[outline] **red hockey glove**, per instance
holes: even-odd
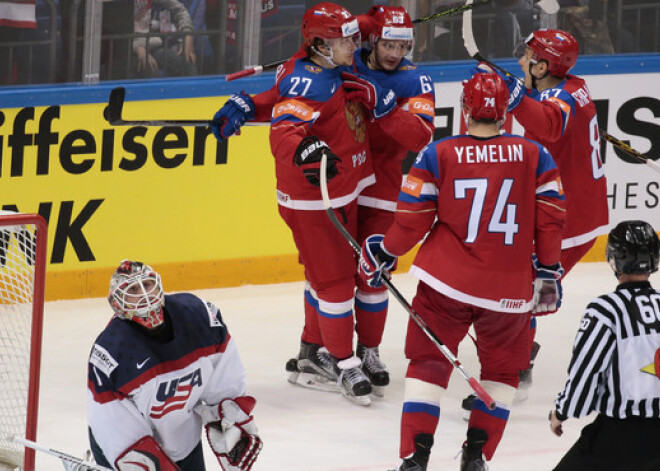
[[[390,113],[397,106],[397,98],[393,90],[383,88],[375,81],[365,76],[344,72],[343,71],[342,76],[343,81],[342,86],[347,92],[347,99],[350,101],[357,101],[363,104],[372,114],[374,118],[378,119]]]
[[[253,418],[250,414],[256,403],[256,399],[250,396],[243,396],[232,399],[225,399],[218,405],[213,406],[205,405],[199,405],[194,408],[206,424],[207,439],[221,466],[224,471],[249,471],[258,457],[263,445],[262,441],[258,435],[258,430]]]
[[[295,165],[301,168],[308,182],[315,186],[320,186],[320,164],[323,153],[327,156],[327,163],[326,172],[328,181],[333,178],[338,174],[337,163],[341,159],[333,153],[325,142],[314,136],[308,136],[302,139],[295,152],[294,157],[294,161]]]
[[[397,258],[386,251],[382,243],[384,236],[380,234],[368,236],[363,243],[358,266],[358,272],[360,277],[370,286],[375,288],[381,285],[383,276],[389,277],[389,272],[395,265]]]

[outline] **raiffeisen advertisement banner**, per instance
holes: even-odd
[[[273,86],[272,73],[226,84],[222,78],[213,78],[104,84],[87,88],[77,85],[61,87],[0,88],[0,208],[41,215],[49,222],[47,299],[105,296],[110,274],[123,257],[147,262],[162,273],[168,290],[191,289],[300,280],[304,277],[289,230],[279,217],[276,200],[274,166],[267,126],[245,126],[240,134],[219,145],[207,127],[112,126],[102,117],[111,88],[124,85],[128,93],[122,116],[127,120],[172,119],[210,119],[232,91],[257,93]],[[626,67],[610,67],[616,58],[589,59],[589,66],[575,72],[585,78],[598,109],[599,126],[651,158],[660,159],[660,99],[655,84],[660,83],[660,60],[654,56],[626,62]],[[593,135],[595,152],[599,152],[607,180],[611,224],[628,219],[643,219],[660,229],[660,174]],[[473,62],[463,64],[426,66],[436,84],[436,139],[458,133],[463,129],[460,107],[461,80],[467,77]],[[604,236],[584,260],[604,260]],[[524,131],[516,122],[505,125],[516,134]],[[402,259],[400,271],[406,270],[414,253]],[[520,72],[516,63],[505,64],[511,72]]]

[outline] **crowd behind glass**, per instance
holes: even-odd
[[[99,61],[96,81],[163,77],[226,74],[240,70],[248,65],[266,64],[290,57],[300,46],[300,22],[304,11],[319,1],[271,0],[86,0],[36,0],[34,15],[37,23],[3,20],[1,3],[12,4],[12,0],[0,3],[0,86],[73,82],[83,81],[84,51],[92,49],[98,41]],[[516,44],[534,30],[543,27],[559,28],[571,32],[579,41],[581,55],[660,52],[660,3],[656,0],[558,0],[561,9],[555,14],[545,13],[534,0],[491,0],[473,10],[473,26],[480,51],[489,58],[512,58]],[[462,15],[456,14],[416,25],[413,59],[417,62],[439,62],[468,59],[461,35]],[[453,0],[337,1],[355,14],[365,13],[372,4],[404,5],[413,18],[422,18],[463,4]],[[92,8],[97,8],[102,27],[99,35],[91,35],[86,25]],[[252,11],[256,13],[258,31],[247,29],[243,18]],[[254,48],[248,60],[244,51]]]

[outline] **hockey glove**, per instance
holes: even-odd
[[[326,171],[327,181],[333,178],[338,174],[337,164],[340,160],[330,149],[326,143],[314,136],[308,136],[302,139],[295,152],[294,157],[294,161],[295,165],[301,168],[308,182],[315,186],[320,186],[320,164],[323,153],[327,156],[327,164]]]
[[[258,457],[263,445],[262,441],[258,435],[258,430],[253,418],[250,414],[256,403],[255,397],[247,396],[243,396],[232,399],[224,399],[219,405],[211,406],[202,404],[195,406],[195,410],[206,424],[207,439],[221,466],[223,471],[249,471]]]
[[[221,142],[226,139],[235,134],[239,134],[241,128],[247,120],[254,118],[255,109],[255,105],[251,97],[243,91],[238,94],[232,94],[220,110],[216,112],[213,118],[211,126],[212,131],[217,140]]]
[[[362,103],[365,108],[371,112],[373,117],[377,119],[387,115],[397,106],[397,98],[393,90],[383,88],[374,80],[362,75],[358,75],[346,72],[342,72],[343,85],[342,85],[346,92],[348,101],[357,101]]]
[[[472,73],[496,73],[503,79],[509,90],[509,99],[507,112],[511,112],[513,110],[519,105],[526,93],[526,90],[522,82],[512,75],[507,75],[498,70],[493,68],[485,62],[479,62],[477,66],[472,69]]]
[[[540,265],[534,256],[533,263],[536,273],[536,278],[534,281],[534,293],[532,313],[536,315],[541,315],[553,313],[557,311],[561,305],[562,293],[562,289],[560,280],[564,272],[560,263],[550,266]]]
[[[396,262],[397,258],[388,252],[383,246],[383,242],[384,236],[380,234],[375,234],[366,238],[362,246],[358,268],[359,276],[370,286],[376,288],[381,285],[383,276],[389,277],[389,271],[392,270]]]

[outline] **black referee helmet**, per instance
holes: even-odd
[[[658,270],[660,254],[660,242],[657,234],[651,225],[646,222],[637,220],[620,222],[609,234],[606,250],[607,260],[617,276],[621,274],[652,273]]]

